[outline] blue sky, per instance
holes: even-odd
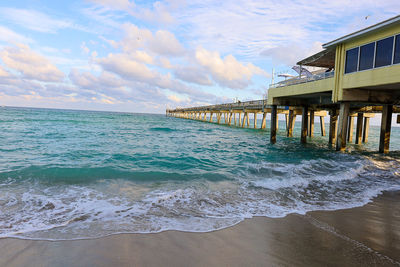
[[[397,15],[400,10],[400,1],[323,1],[289,0],[271,1],[232,1],[184,0],[159,1],[98,0],[78,1],[46,1],[33,0],[29,1],[0,1],[0,105],[84,109],[140,112],[163,113],[166,107],[189,106],[228,102],[237,96],[240,100],[261,99],[271,81],[272,67],[278,72],[287,72],[298,60],[321,50],[321,44],[351,32]]]

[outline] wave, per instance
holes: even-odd
[[[173,129],[168,127],[153,127],[148,129],[151,131],[160,132],[172,132],[177,131],[177,129]]]
[[[194,181],[200,179],[213,181],[226,180],[231,179],[223,174],[210,172],[196,173],[191,174],[186,172],[158,171],[145,171],[130,169],[107,167],[79,167],[75,168],[69,167],[56,167],[43,165],[45,166],[32,166],[12,171],[0,172],[0,181],[4,181],[12,179],[14,182],[19,183],[23,181],[30,180],[41,183],[52,184],[59,184],[63,183],[68,184],[83,184],[92,183],[101,180],[121,179],[140,182],[184,181]]]
[[[141,183],[127,179],[98,180],[94,183],[86,184],[48,184],[44,185],[33,180],[28,180],[24,182],[16,181],[0,184],[0,237],[16,237],[40,239],[74,239],[98,237],[118,233],[150,233],[171,230],[198,232],[207,232],[227,227],[254,216],[283,217],[290,213],[304,214],[313,210],[332,210],[356,207],[366,204],[374,197],[386,190],[400,190],[398,169],[400,165],[398,160],[353,157],[349,156],[339,164],[327,159],[319,159],[287,164],[264,162],[247,164],[240,175],[230,180],[191,179]]]

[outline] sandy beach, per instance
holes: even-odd
[[[0,266],[400,266],[400,192],[385,192],[363,207],[343,210],[310,212],[305,215],[292,214],[282,218],[271,218],[259,217],[247,220],[235,226],[214,232],[204,233],[193,233],[170,231],[153,234],[120,234],[97,239],[68,241],[38,241],[7,238],[0,240]]]

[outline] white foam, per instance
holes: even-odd
[[[284,164],[264,162],[249,164],[239,177],[228,184],[207,181],[179,183],[170,182],[153,188],[125,181],[102,181],[86,186],[69,185],[57,186],[43,186],[29,182],[25,184],[17,183],[0,186],[0,207],[0,237],[16,237],[46,239],[73,239],[97,237],[118,233],[147,233],[174,230],[197,232],[207,232],[227,227],[254,216],[283,217],[290,213],[304,214],[313,210],[331,210],[356,207],[363,205],[385,190],[400,190],[398,170],[400,165],[400,161],[385,162],[379,159],[362,159],[349,157],[348,161],[342,161],[339,168],[335,163],[325,159],[303,161],[297,164]]]

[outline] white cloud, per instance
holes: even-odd
[[[188,102],[190,101],[190,98],[183,98],[180,96],[178,96],[174,94],[170,95],[168,95],[167,98],[172,101],[177,103]]]
[[[322,42],[314,42],[311,47],[306,47],[304,44],[294,43],[283,46],[279,46],[265,50],[260,53],[261,56],[272,58],[275,64],[295,65],[297,62],[305,58],[322,50]]]
[[[212,81],[210,79],[202,68],[192,67],[181,67],[176,69],[174,73],[175,77],[181,80],[192,83],[208,86],[213,85]]]
[[[198,48],[195,55],[196,59],[200,65],[206,68],[211,74],[215,81],[224,86],[232,88],[243,88],[247,86],[251,83],[251,80],[254,75],[262,75],[267,76],[267,74],[260,68],[250,63],[243,64],[236,60],[235,56],[229,55],[222,59],[218,52],[211,52],[203,48]]]
[[[173,67],[173,66],[169,60],[168,58],[164,57],[160,57],[159,60],[158,64],[163,68],[168,69],[172,69]]]
[[[164,30],[160,30],[153,34],[150,30],[141,28],[137,26],[130,23],[125,23],[122,27],[124,31],[124,36],[122,40],[118,42],[112,41],[108,42],[115,47],[121,47],[124,52],[135,52],[139,48],[143,48],[148,50],[159,55],[170,56],[180,56],[184,54],[185,50],[181,43],[177,40],[173,33]]]
[[[139,81],[147,82],[157,77],[157,74],[153,71],[149,69],[146,65],[139,62],[128,57],[124,54],[109,54],[107,57],[98,59],[97,62],[106,70],[117,73],[126,79],[133,79]]]
[[[8,77],[10,76],[9,72],[5,70],[4,69],[1,65],[0,68],[0,76],[1,78]]]
[[[13,44],[18,43],[32,43],[33,41],[33,40],[29,38],[19,34],[11,30],[6,27],[0,25],[0,41],[9,43]]]
[[[76,85],[82,88],[87,89],[96,90],[102,88],[117,88],[122,87],[126,84],[120,78],[113,74],[108,72],[102,72],[98,77],[89,72],[80,72],[76,69],[72,69],[69,75],[70,80]]]
[[[203,0],[193,0],[187,2],[187,6],[171,11],[179,26],[177,31],[189,41],[191,46],[201,46],[209,50],[216,50],[223,54],[233,53],[237,57],[252,59],[258,58],[260,53],[266,49],[272,48],[293,43],[304,43],[308,44],[318,41],[325,42],[350,32],[364,27],[396,15],[400,9],[400,2],[396,0],[390,0],[377,2],[372,0],[359,0],[349,1],[345,0],[331,1],[315,1],[311,2],[306,0],[295,1],[289,0],[274,1],[256,0],[221,1]],[[369,19],[365,21],[365,16],[372,13]]]
[[[82,42],[81,47],[80,45],[81,50],[84,54],[88,54],[90,53],[90,49],[86,46],[86,42]]]
[[[126,10],[126,11],[131,9],[134,8],[135,4],[134,6],[133,0],[132,2],[128,0],[86,0],[89,2],[95,3],[95,4],[104,6],[108,7],[112,9],[122,10]]]
[[[56,82],[62,80],[64,76],[63,72],[62,72],[45,57],[31,50],[27,45],[20,44],[13,47],[6,47],[0,51],[0,57],[6,66],[8,68],[12,69],[21,73],[23,78],[31,79],[41,81]]]
[[[130,13],[137,18],[152,22],[156,22],[162,24],[170,24],[175,22],[175,18],[170,14],[170,8],[163,3],[162,3],[158,1],[153,4],[152,8],[140,8],[134,12]]]
[[[49,33],[56,33],[59,29],[72,28],[77,27],[71,21],[67,20],[56,19],[52,18],[45,14],[41,12],[33,10],[22,9],[10,8],[0,8],[0,15],[4,18],[18,25],[35,31]]]
[[[153,38],[149,41],[149,48],[154,52],[161,55],[175,56],[179,56],[183,54],[184,53],[184,49],[182,46],[172,33],[164,30],[160,30],[158,31],[157,31]]]
[[[146,52],[141,50],[137,50],[132,54],[131,54],[133,58],[143,63],[149,64],[153,64],[154,62],[153,57]]]

